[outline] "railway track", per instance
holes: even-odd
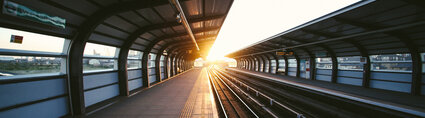
[[[297,112],[303,116],[301,117],[315,117],[319,118],[336,117],[358,118],[365,117],[384,117],[388,118],[395,117],[418,117],[410,114],[406,114],[401,112],[383,108],[376,106],[354,101],[349,99],[346,99],[317,92],[285,84],[286,83],[277,82],[258,77],[245,75],[240,73],[236,73],[224,70],[225,69],[216,69],[216,71],[226,77],[235,82],[241,82],[240,86],[253,88],[254,89],[248,93],[255,94],[259,94],[255,91],[259,91],[263,94],[258,97],[263,103],[265,103],[271,100],[277,101],[283,105]],[[281,109],[284,107],[276,107],[280,105],[271,105],[271,110],[276,113],[288,112],[288,109]],[[277,114],[281,116],[286,114]],[[263,95],[268,96],[268,97],[261,96]]]
[[[337,117],[352,118],[375,117],[416,117],[410,115],[390,110],[345,99],[310,91],[276,82],[260,78],[227,71],[216,67],[214,68],[210,67],[208,70],[209,77],[212,84],[216,91],[217,95],[221,101],[221,109],[224,109],[223,113],[227,115],[222,117],[278,117],[301,118],[324,118]],[[238,113],[243,110],[245,112]],[[243,106],[241,108],[235,108]]]
[[[213,88],[215,95],[217,99],[219,104],[219,108],[221,112],[221,117],[230,118],[257,118],[259,117],[239,96],[228,84],[224,82],[223,78],[220,77],[216,75],[216,73],[209,70],[208,75],[209,78]]]

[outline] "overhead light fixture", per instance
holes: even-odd
[[[181,14],[182,13],[178,13],[176,17],[176,19],[178,23],[182,23]]]

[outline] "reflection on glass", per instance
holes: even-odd
[[[371,70],[378,71],[387,71],[406,72],[411,72],[412,70],[412,64],[411,55],[409,54],[387,54],[385,55],[372,55],[370,56],[371,62]]]
[[[285,72],[285,60],[284,59],[280,59],[278,60],[279,64],[279,67],[277,71],[278,72]]]
[[[24,56],[1,56],[0,54],[0,79],[2,75],[3,76],[7,76],[24,75],[32,74],[51,73],[56,73],[60,72],[61,62],[61,58],[49,57],[44,57]]]
[[[316,68],[319,69],[332,69],[332,59],[330,58],[316,58]]]
[[[139,68],[143,67],[142,66],[141,60],[128,60],[127,63],[127,68],[132,69]]]
[[[425,53],[421,53],[420,56],[421,54],[422,64],[422,72],[425,73]]]
[[[288,59],[288,67],[297,67],[297,63],[296,59]]]
[[[142,59],[143,53],[144,52],[133,50],[129,50],[128,55],[128,59]]]
[[[84,50],[84,56],[90,56],[107,57],[115,57],[115,53],[117,49],[116,47],[108,46],[99,44],[91,43],[87,43]]]
[[[112,70],[114,69],[114,65],[115,61],[114,59],[83,59],[83,71],[87,71],[100,70]]]
[[[363,70],[363,64],[360,63],[360,60],[361,56],[354,56],[350,57],[337,57],[338,63],[338,69],[341,70]]]
[[[300,71],[304,72],[306,70],[305,67],[305,62],[306,60],[305,59],[301,59],[300,62]]]

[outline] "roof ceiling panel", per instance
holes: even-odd
[[[196,23],[191,23],[191,25],[190,25],[192,29],[202,28],[201,27],[203,26],[202,22],[194,22]]]
[[[138,15],[137,12],[131,11],[128,12],[125,12],[120,14],[120,16],[121,16],[127,19],[133,23],[134,23],[142,27],[151,24],[145,20]]]
[[[172,27],[174,30],[175,31],[178,33],[181,33],[186,32],[184,27],[181,25],[176,26]],[[192,30],[194,30],[193,28]]]
[[[97,10],[100,9],[97,6],[91,3],[86,0],[51,0],[58,4],[60,4],[64,6],[68,7],[79,12],[80,13],[84,14],[88,16],[92,14]]]
[[[182,8],[185,13],[185,15],[189,18],[197,16],[202,15],[202,1],[200,0],[189,0],[191,1],[186,1],[182,2],[185,4],[182,4]]]
[[[147,45],[151,42],[144,40],[146,39],[138,38],[135,40],[136,43],[141,44]]]
[[[105,44],[115,46],[120,46],[124,43],[122,42],[124,41],[120,40],[106,36],[95,33],[92,33],[90,37],[89,36],[89,41],[100,42],[103,44]]]
[[[107,6],[111,5],[115,3],[118,3],[120,1],[116,0],[92,0],[90,1],[94,1],[94,2],[103,6]]]
[[[140,36],[141,37],[145,39],[147,39],[151,41],[155,39],[155,38],[152,34],[148,33],[145,33]]]
[[[166,35],[159,29],[155,29],[157,30],[151,30],[150,32],[154,34],[156,36],[160,37]]]
[[[365,17],[372,16],[377,13],[387,12],[390,8],[391,9],[406,5],[404,4],[406,3],[399,1],[401,0],[384,0],[380,1],[376,1],[360,7],[359,8],[348,11],[340,15],[337,16],[339,16],[350,19],[357,19]],[[380,7],[377,7],[378,6]]]
[[[154,24],[159,24],[164,22],[158,14],[156,14],[151,8],[147,8],[145,9],[137,10],[137,12],[138,12],[142,15],[150,22]]]
[[[322,23],[318,23],[305,27],[305,29],[318,30],[320,30],[328,28],[342,24],[338,22],[334,19],[327,19],[322,21],[320,22]]]
[[[163,28],[161,29],[162,31],[163,32],[167,34],[167,35],[174,34],[175,33],[172,28],[168,27],[169,28]]]
[[[215,2],[214,8],[215,6],[213,13],[214,14],[225,14],[229,8],[228,8],[232,1],[233,0],[215,0],[214,4]]]
[[[136,30],[137,28],[137,26],[135,26],[124,20],[123,19],[116,16],[112,16],[105,20],[106,23],[113,25],[120,28],[120,29],[125,30],[129,32],[132,32]]]
[[[173,7],[172,9],[171,5],[161,5],[163,6],[158,6],[154,8],[167,22],[172,22],[172,21],[176,22],[176,14],[174,12]]]
[[[138,50],[142,51],[145,50],[145,47],[137,44],[132,44],[130,48],[131,49]]]
[[[100,25],[97,27],[96,27],[95,31],[97,31],[107,34],[118,37],[125,39],[130,35],[126,33],[110,27],[108,26],[106,26],[102,24]]]

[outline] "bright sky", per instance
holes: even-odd
[[[263,0],[259,1],[255,0],[235,0],[231,8],[219,34],[214,44],[211,49],[207,58],[209,60],[224,59],[224,54],[225,55],[243,48],[249,45],[267,38],[284,31],[334,11],[359,1],[360,0]]]
[[[61,53],[63,50],[64,41],[66,41],[62,38],[54,37],[52,36],[44,35],[28,32],[11,29],[5,28],[1,28],[0,26],[0,48],[7,49],[25,50],[34,51],[55,52]],[[14,35],[23,36],[23,40],[22,44],[14,43],[10,43],[11,35]]]
[[[65,39],[63,38],[45,35],[34,33],[23,31],[5,28],[0,27],[0,49],[10,49],[21,50],[34,51],[49,52],[53,52],[62,53]],[[116,49],[115,47],[107,46],[91,43],[87,43],[84,52],[84,54],[90,55],[94,55],[94,51],[102,56],[114,56],[115,54]],[[23,40],[22,44],[14,43],[10,43],[11,35],[23,36]]]

